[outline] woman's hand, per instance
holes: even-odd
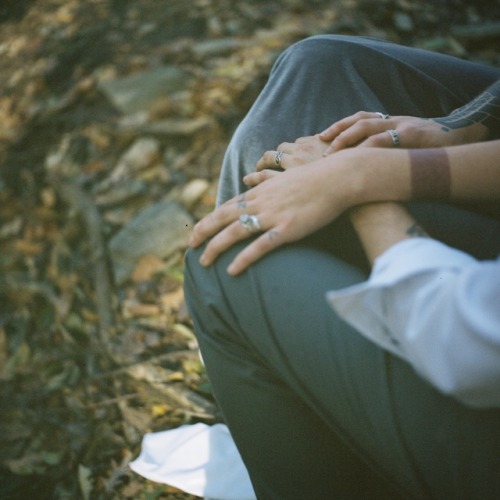
[[[257,163],[256,170],[261,171],[265,169],[281,169],[285,170],[291,168],[311,163],[322,158],[326,149],[328,148],[329,143],[322,140],[318,134],[299,138],[293,143],[285,142],[280,144],[275,151],[266,151]]]
[[[424,148],[441,147],[482,141],[488,137],[488,130],[484,125],[477,123],[464,127],[452,129],[439,121],[447,122],[445,118],[428,119],[408,116],[390,116],[379,113],[360,111],[333,124],[319,135],[320,140],[331,143],[329,147],[325,150],[325,154],[333,153],[343,149],[360,145],[368,147],[396,147],[393,139],[387,131],[391,130],[395,131],[399,140],[399,146],[403,148]]]
[[[237,256],[228,269],[228,274],[237,275],[268,252],[286,243],[298,240],[324,226],[337,217],[354,202],[350,198],[352,177],[350,173],[356,170],[352,168],[350,155],[338,154],[334,163],[333,157],[309,164],[308,169],[294,168],[281,173],[273,172],[267,179],[245,193],[226,202],[195,225],[189,246],[197,247],[210,238],[199,263],[206,266],[210,265],[226,250],[239,241],[246,239],[255,234],[262,233],[251,241]]]

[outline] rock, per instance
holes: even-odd
[[[137,139],[122,156],[118,161],[111,174],[98,184],[93,189],[98,205],[113,204],[122,201],[143,191],[146,187],[144,183],[137,179],[137,174],[161,161],[161,145],[158,140],[148,137],[143,137]],[[112,190],[116,192],[108,193]]]
[[[99,87],[117,109],[126,114],[132,114],[142,112],[149,112],[155,101],[183,89],[186,85],[186,75],[176,66],[163,66],[148,71],[121,78],[100,82]]]
[[[94,201],[96,205],[102,208],[115,206],[142,195],[143,196],[148,196],[148,185],[143,180],[131,179],[113,186],[109,189],[96,193],[94,197]]]
[[[126,164],[129,168],[129,170],[135,171],[149,166],[160,157],[160,143],[155,139],[150,137],[138,138],[121,158],[120,163]]]
[[[89,159],[93,159],[97,157],[96,149],[89,139],[82,135],[77,133],[65,133],[62,137],[60,142],[55,149],[50,150],[45,160],[45,168],[50,174],[57,175],[63,178],[76,178],[82,174],[83,166]]]
[[[209,127],[215,123],[211,117],[199,117],[201,118],[171,119],[166,119],[154,123],[146,124],[141,128],[144,132],[162,137],[181,136],[191,136]]]
[[[188,209],[192,209],[207,192],[210,188],[210,184],[207,180],[203,179],[194,179],[184,186],[180,195],[180,202]]]
[[[205,59],[209,57],[223,57],[229,55],[242,48],[248,46],[248,42],[232,37],[227,38],[222,38],[203,41],[198,43],[193,46],[192,51],[195,56],[201,59]]]
[[[193,225],[193,219],[189,213],[177,203],[172,201],[162,201],[146,208],[112,238],[109,244],[109,248],[117,285],[123,284],[127,280],[141,258],[147,255],[151,255],[161,258],[165,258],[186,245],[188,235]]]
[[[110,177],[111,184],[125,178],[133,177],[137,172],[150,166],[155,162],[159,160],[161,156],[161,146],[158,140],[150,137],[144,137],[136,140],[120,159],[117,164]]]
[[[396,12],[394,15],[393,20],[395,27],[400,31],[408,33],[413,31],[415,26],[412,18],[409,14],[402,12]]]

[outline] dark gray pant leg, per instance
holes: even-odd
[[[500,71],[439,54],[400,46],[383,41],[357,37],[322,35],[298,42],[285,51],[276,61],[267,84],[232,138],[224,159],[219,186],[218,204],[247,189],[242,182],[243,175],[254,170],[256,163],[264,151],[274,149],[283,141],[293,141],[299,137],[318,133],[337,120],[361,110],[386,112],[391,114],[430,117],[442,116],[472,99],[500,76]]]
[[[401,498],[494,499],[500,485],[497,469],[500,445],[500,412],[472,410],[441,394],[415,374],[411,367],[372,344],[338,318],[325,302],[325,291],[347,286],[365,278],[361,273],[326,252],[312,246],[297,244],[280,249],[257,263],[237,279],[229,277],[225,270],[237,249],[230,250],[211,269],[202,269],[197,263],[198,252],[189,252],[186,265],[186,296],[210,379],[226,420],[249,470],[259,498],[277,499],[370,498],[368,484],[375,498],[389,498],[395,491],[382,493],[376,488],[387,488],[371,472],[403,491]]]
[[[500,448],[499,411],[473,411],[438,393],[416,375],[409,366],[377,348],[335,317],[324,301],[323,292],[364,279],[363,275],[329,253],[319,250],[309,240],[271,254],[238,279],[229,278],[224,270],[235,250],[228,251],[214,267],[206,271],[196,264],[197,252],[188,252],[186,271],[186,294],[200,343],[218,399],[251,474],[260,498],[290,499],[295,498],[367,498],[362,477],[370,474],[363,468],[363,459],[379,474],[420,498],[495,498],[500,488],[496,466]],[[283,141],[318,132],[337,119],[362,109],[420,116],[439,116],[468,101],[498,77],[498,70],[478,69],[469,63],[379,42],[343,37],[318,37],[296,44],[278,60],[268,85],[234,136],[225,159],[220,186],[220,201],[242,191],[241,175],[253,170],[260,155]],[[417,217],[426,218],[437,236],[457,241],[457,216],[435,207],[427,208],[415,205]],[[495,229],[474,220],[467,224],[478,234],[495,234]],[[467,251],[484,258],[496,250],[488,244],[482,250],[468,243]],[[458,80],[461,90],[458,94],[453,90]],[[331,239],[327,229],[321,242]],[[377,492],[373,497],[388,498]]]

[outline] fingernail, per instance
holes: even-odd
[[[332,152],[332,148],[330,147],[329,147],[324,151],[323,156],[327,156]]]
[[[207,257],[204,254],[200,257],[199,261],[202,266],[206,267],[208,265],[208,261]]]

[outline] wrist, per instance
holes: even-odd
[[[350,178],[349,189],[350,207],[377,202],[395,202],[406,201],[411,198],[410,171],[410,163],[407,150],[398,150],[383,148],[358,148],[350,150],[353,155],[351,159],[348,174]]]
[[[398,202],[386,202],[373,202],[355,207],[349,211],[349,216],[352,223],[356,228],[362,228],[365,226],[382,226],[391,225],[398,221],[401,216],[401,212],[407,212]]]
[[[382,253],[394,244],[412,237],[421,236],[426,236],[425,232],[417,225],[415,220],[402,204],[392,202],[378,202],[354,208],[349,213],[350,219],[362,243],[368,258],[372,262]]]

